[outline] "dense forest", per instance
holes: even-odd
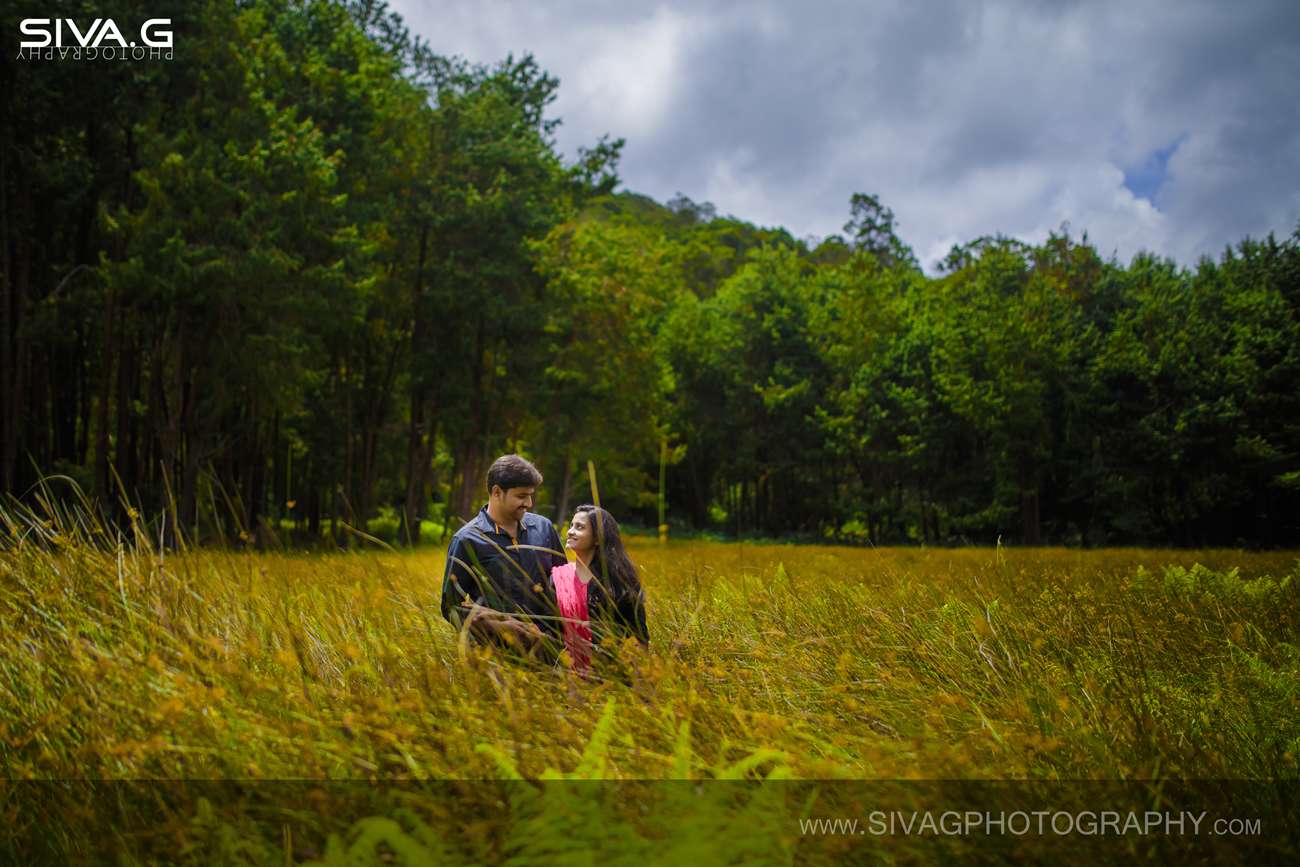
[[[1065,227],[1038,246],[994,234],[957,247],[928,275],[902,238],[890,207],[868,192],[846,190],[844,234],[814,241],[726,216],[682,194],[664,204],[619,188],[620,139],[607,136],[568,159],[558,151],[551,107],[560,83],[527,56],[482,67],[432,53],[382,2],[158,0],[148,15],[173,18],[176,45],[172,61],[0,61],[0,492],[28,498],[42,476],[70,477],[122,519],[130,504],[202,538],[353,540],[340,529],[385,516],[399,541],[418,544],[422,518],[450,526],[479,507],[487,463],[506,450],[528,454],[547,477],[538,511],[561,516],[590,496],[588,461],[596,466],[603,501],[630,524],[657,524],[661,466],[672,525],[734,534],[835,538],[860,542],[1300,545],[1300,229],[1286,239],[1226,239],[1222,255],[1187,268],[1151,252],[1122,264]],[[137,22],[136,4],[70,0],[57,15]],[[46,4],[17,0],[6,22],[52,14]],[[47,491],[69,497],[72,486],[59,479]]]

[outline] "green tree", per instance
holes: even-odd
[[[936,393],[931,372],[931,332],[924,303],[926,284],[919,272],[898,268],[886,269],[875,255],[861,250],[842,263],[824,268],[818,278],[824,286],[812,329],[822,337],[821,351],[831,379],[819,405],[819,418],[838,465],[844,466],[833,489],[837,524],[858,521],[874,543],[914,536],[927,541],[940,539],[944,483],[951,475],[951,464],[945,461],[952,419]]]
[[[675,379],[673,428],[685,439],[685,459],[676,476],[696,523],[706,523],[710,505],[721,500],[733,527],[768,533],[815,529],[825,517],[826,503],[816,482],[825,481],[823,445],[816,419],[816,400],[824,387],[825,371],[809,323],[812,309],[810,267],[796,250],[766,246],[751,252],[745,265],[723,283],[714,297],[704,300],[684,295],[665,323],[662,345]]]
[[[586,498],[584,469],[589,459],[599,467],[602,488],[631,509],[654,503],[654,485],[645,468],[656,465],[665,431],[667,372],[655,350],[655,335],[672,298],[682,287],[680,250],[656,230],[590,219],[563,224],[535,246],[540,272],[546,277],[549,314],[545,324],[544,368],[536,395],[546,414],[539,416],[536,441],[549,466],[562,468],[556,491],[557,521],[565,518],[575,497]]]
[[[950,411],[964,423],[974,485],[969,490],[971,511],[956,519],[956,525],[978,533],[1010,532],[1013,516],[1019,514],[1018,536],[1030,545],[1042,542],[1041,503],[1045,472],[1066,421],[1060,407],[1069,391],[1068,378],[1088,354],[1078,295],[1047,253],[1030,262],[1014,245],[995,245],[983,250],[977,261],[935,283],[927,301],[928,319],[933,328],[933,376],[938,393]],[[1048,244],[1069,247],[1069,240],[1053,238]]]

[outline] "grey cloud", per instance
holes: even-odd
[[[791,3],[661,4],[434,2],[401,0],[393,5],[437,50],[487,62],[527,50],[562,80],[556,111],[564,120],[558,142],[570,154],[605,132],[628,137],[621,173],[627,187],[665,200],[679,190],[697,199],[712,197],[719,211],[805,235],[838,231],[853,191],[877,192],[898,215],[903,236],[923,255],[982,234],[1000,232],[1036,240],[1063,220],[1123,259],[1146,247],[1189,263],[1249,234],[1291,233],[1300,217],[1300,119],[1293,106],[1300,79],[1300,15],[1292,2],[1229,5],[1214,2],[1100,3]],[[1179,140],[1155,203],[1135,198],[1123,185],[1123,171]]]

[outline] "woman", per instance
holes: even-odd
[[[574,552],[577,561],[554,567],[551,574],[561,615],[564,619],[564,639],[572,670],[585,674],[589,671],[592,648],[608,640],[618,642],[629,634],[645,645],[648,641],[643,591],[635,567],[627,555],[617,523],[608,511],[593,505],[581,505],[576,509],[566,537],[566,548]]]

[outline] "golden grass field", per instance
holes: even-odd
[[[0,765],[9,781],[66,779],[418,781],[528,779],[1039,780],[1189,778],[1295,780],[1300,774],[1300,563],[1295,552],[1018,549],[885,549],[633,540],[648,597],[651,648],[625,648],[620,676],[584,683],[557,669],[528,669],[466,648],[437,611],[444,555],[439,551],[318,554],[156,550],[143,526],[121,546],[76,521],[22,522],[16,511],[8,516],[11,545],[0,552]],[[196,795],[118,840],[126,850],[192,856],[217,839],[236,864],[327,859],[363,834],[352,798],[373,806],[372,789],[300,786],[301,810],[283,821]],[[486,803],[437,837],[470,862],[504,857],[491,824],[501,810]],[[444,805],[367,832],[414,842],[493,790],[464,786],[448,789]],[[58,819],[67,803],[11,782],[5,804],[11,829]],[[788,829],[776,833],[778,864],[794,856]],[[87,828],[109,815],[93,804],[84,806]],[[78,830],[66,827],[55,837],[76,851]],[[392,842],[379,844],[377,864],[394,861]]]

